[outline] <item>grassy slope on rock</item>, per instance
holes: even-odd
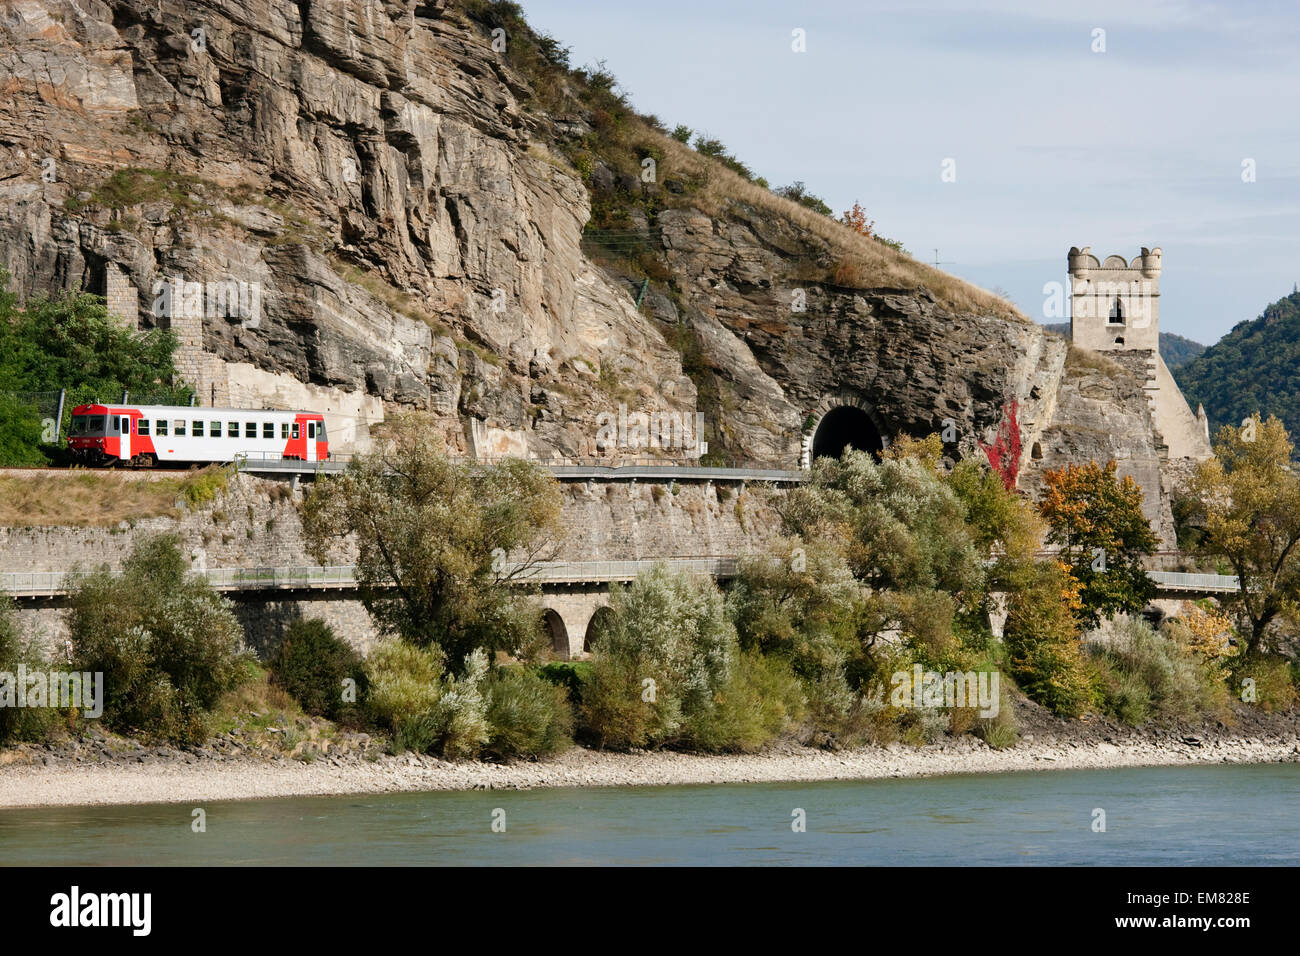
[[[509,39],[506,57],[527,84],[526,107],[552,128],[554,120],[579,118],[591,131],[578,136],[555,131],[550,146],[570,163],[593,194],[592,226],[601,230],[627,230],[631,214],[639,210],[651,221],[663,208],[697,208],[713,217],[723,217],[740,205],[795,224],[813,239],[803,256],[812,262],[791,262],[797,278],[854,288],[925,289],[951,311],[1002,315],[1010,319],[1025,320],[1013,304],[887,246],[793,200],[777,195],[751,176],[741,162],[725,154],[719,157],[705,155],[670,136],[658,118],[637,113],[625,92],[615,92],[616,79],[602,67],[575,69],[568,64],[568,51],[550,37],[536,33],[527,24],[517,3],[464,0],[460,4],[473,26],[486,36],[493,28],[504,28]],[[624,242],[624,260],[639,261],[643,278],[672,280],[666,269],[643,260],[651,245],[638,249],[635,242]],[[656,160],[658,183],[677,182],[677,189],[640,189],[641,163],[647,156]],[[639,188],[602,188],[592,178],[601,164]]]

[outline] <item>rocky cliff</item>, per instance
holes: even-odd
[[[430,410],[455,448],[478,454],[596,455],[600,414],[628,409],[703,414],[711,457],[792,467],[804,459],[820,416],[840,404],[863,409],[880,436],[948,430],[954,456],[991,437],[1009,401],[1019,402],[1027,452],[1058,412],[1066,345],[998,300],[765,189],[742,168],[706,157],[667,136],[658,120],[635,113],[604,70],[573,70],[556,42],[528,31],[512,4],[441,0],[242,0],[10,0],[0,23],[0,253],[19,295],[77,286],[104,294],[126,322],[172,327],[180,339],[179,365],[204,404],[311,405],[330,414],[334,440],[363,448],[370,425],[400,406]]]
[[[683,371],[682,328],[716,397],[706,426],[735,458],[791,464],[799,457],[802,425],[830,393],[850,389],[874,407],[885,431],[932,426],[940,409],[974,427],[995,423],[1001,399],[1023,388],[1024,354],[1042,350],[1042,333],[1018,319],[945,311],[921,282],[913,289],[852,288],[820,280],[857,238],[844,229],[830,241],[770,201],[763,206],[728,193],[728,171],[705,169],[709,195],[692,196],[699,177],[667,156],[653,181],[628,183],[600,159],[583,173],[565,157],[602,119],[575,97],[574,113],[556,117],[540,108],[526,78],[494,44],[489,24],[445,3],[232,2],[22,2],[5,3],[0,54],[6,101],[0,112],[0,246],[19,295],[72,285],[109,294],[129,321],[173,326],[182,339],[182,365],[204,402],[316,402],[364,427],[396,404],[428,409],[445,418],[447,434],[459,442],[542,455],[594,454],[595,416],[617,406],[695,410],[698,384]],[[640,310],[620,268],[602,268],[582,250],[593,199],[621,190],[675,198],[643,223],[647,248],[664,268]],[[257,312],[182,308],[173,279],[207,288],[231,281],[256,287]],[[794,289],[807,293],[802,311],[791,308]]]

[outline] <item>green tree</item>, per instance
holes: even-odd
[[[345,681],[351,679],[358,696],[365,692],[365,676],[360,655],[353,648],[337,637],[330,626],[321,618],[295,620],[288,627],[271,656],[270,664],[274,682],[288,692],[308,714],[325,716],[336,721],[353,715],[357,709],[353,702],[345,699]]]
[[[588,733],[602,746],[631,747],[676,745],[711,751],[750,750],[763,745],[801,714],[804,702],[797,681],[783,660],[741,653],[722,593],[711,580],[672,572],[659,564],[627,586],[611,589],[610,612],[594,646],[590,672],[583,688],[583,720]]]
[[[1294,449],[1283,423],[1273,415],[1263,422],[1257,413],[1240,428],[1225,425],[1216,436],[1214,457],[1200,464],[1185,488],[1194,513],[1204,529],[1201,547],[1210,555],[1227,561],[1238,577],[1239,589],[1233,604],[1248,625],[1247,654],[1259,653],[1270,625],[1291,603],[1300,600],[1300,480],[1290,464]]]
[[[38,449],[42,434],[40,415],[3,393],[67,391],[62,431],[65,435],[73,407],[93,401],[117,402],[124,391],[149,395],[159,403],[188,403],[191,390],[175,383],[176,373],[173,358],[176,340],[170,331],[155,329],[141,331],[129,327],[109,313],[101,296],[67,290],[52,296],[36,295],[20,310],[14,295],[7,290],[8,275],[0,270],[0,464],[19,465],[40,463],[43,459]]]
[[[875,590],[941,589],[963,600],[979,596],[986,582],[981,552],[968,526],[964,503],[934,470],[916,458],[877,462],[870,453],[850,449],[841,459],[818,459],[808,482],[789,494],[780,509],[785,531],[807,540],[841,541],[845,557],[856,579]]]
[[[557,480],[536,464],[516,458],[485,466],[450,461],[428,415],[409,413],[393,417],[378,431],[375,451],[355,457],[341,476],[319,480],[303,507],[303,523],[311,553],[325,564],[335,546],[350,538],[358,549],[356,568],[363,602],[385,632],[395,633],[421,647],[436,645],[444,651],[450,671],[463,675],[466,657],[477,648],[530,654],[541,639],[540,613],[527,595],[526,581],[537,562],[553,555],[560,535],[561,500]]]
[[[19,623],[16,606],[8,596],[0,595],[0,674],[16,675],[19,666],[24,665],[30,670],[41,670],[48,666],[38,642],[32,635],[23,633]],[[45,737],[55,721],[55,711],[49,708],[0,706],[0,746],[20,741],[39,741]]]
[[[1028,696],[1062,716],[1080,717],[1095,705],[1098,698],[1079,640],[1078,627],[1074,612],[1079,608],[1079,585],[1063,563],[1055,561],[1034,562],[1027,579],[1009,594],[1004,640],[1010,673]]]
[[[1139,612],[1157,593],[1141,562],[1156,550],[1159,543],[1142,511],[1142,490],[1132,478],[1117,479],[1117,466],[1113,460],[1103,467],[1094,462],[1080,466],[1071,464],[1044,474],[1044,492],[1038,507],[1049,528],[1049,540],[1059,546],[1073,576],[1081,584],[1079,616],[1085,626],[1096,626],[1102,617],[1119,612]]]
[[[208,715],[222,695],[239,685],[243,671],[243,632],[229,602],[213,590],[206,580],[189,572],[175,535],[160,535],[140,541],[124,562],[120,574],[103,567],[77,583],[69,595],[68,626],[74,649],[75,670],[104,673],[104,724],[123,733],[135,730],[183,742],[201,742],[206,736]]]

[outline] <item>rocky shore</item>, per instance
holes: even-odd
[[[16,807],[178,802],[187,803],[312,795],[417,791],[597,786],[644,786],[895,778],[969,773],[1233,763],[1300,762],[1300,714],[1262,714],[1243,710],[1229,726],[1211,721],[1137,730],[1107,721],[1060,721],[1029,705],[1020,715],[1023,737],[1015,747],[997,751],[971,735],[919,747],[898,744],[839,751],[814,749],[790,743],[753,755],[700,755],[664,752],[611,753],[577,747],[545,761],[504,764],[442,761],[428,756],[388,755],[366,734],[343,735],[292,756],[253,748],[234,748],[223,738],[200,749],[149,748],[117,738],[87,738],[53,747],[20,747],[0,753],[0,808]]]

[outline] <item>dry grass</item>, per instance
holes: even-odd
[[[197,472],[169,474],[79,470],[49,470],[44,473],[25,472],[14,475],[0,475],[0,526],[13,527],[61,526],[66,527],[105,527],[128,521],[179,514],[181,501],[201,501],[214,496],[222,469],[208,468]]]
[[[827,243],[829,255],[836,262],[824,280],[855,288],[929,289],[940,303],[952,311],[994,315],[1029,322],[1010,302],[860,234],[845,225],[741,177],[724,165],[645,125],[640,138],[662,149],[668,158],[667,170],[681,169],[691,178],[704,181],[704,186],[689,199],[709,215],[720,216],[729,202],[740,201],[788,220]]]
[[[1118,363],[1101,353],[1079,346],[1071,344],[1068,350],[1065,364],[1066,370],[1094,370],[1106,375],[1121,375],[1126,373]]]

